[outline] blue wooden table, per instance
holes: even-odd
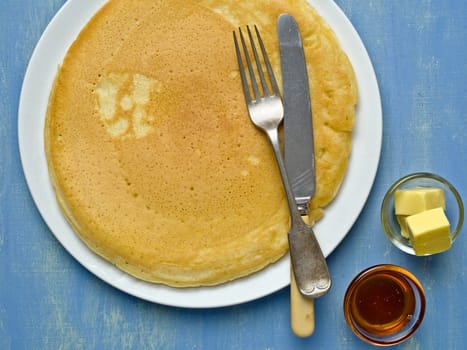
[[[289,289],[285,288],[264,298],[244,304],[216,309],[182,309],[150,303],[128,295],[106,284],[85,269],[64,250],[46,226],[34,204],[25,181],[19,156],[17,133],[18,100],[27,63],[41,34],[65,0],[0,0],[0,349],[366,349],[373,348],[355,337],[345,323],[342,311],[342,301],[348,283],[362,269],[378,263],[392,263],[406,267],[418,277],[425,288],[427,303],[425,319],[414,337],[395,349],[467,349],[467,233],[465,228],[450,251],[435,256],[420,258],[401,253],[385,238],[379,221],[380,205],[385,191],[394,180],[408,173],[420,171],[435,172],[452,182],[467,200],[467,14],[467,2],[455,0],[336,1],[357,29],[372,59],[380,87],[383,108],[384,128],[381,160],[374,185],[363,211],[347,237],[328,259],[334,283],[330,293],[316,302],[316,328],[313,337],[300,340],[291,333],[289,323]]]

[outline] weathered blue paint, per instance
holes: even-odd
[[[384,113],[384,134],[382,156],[375,184],[364,210],[349,235],[328,259],[334,282],[331,292],[325,297],[316,301],[316,331],[310,339],[298,339],[292,335],[289,325],[289,301],[288,288],[248,304],[212,310],[185,310],[148,303],[122,293],[99,280],[68,255],[44,224],[29,194],[20,165],[17,141],[17,113],[21,84],[28,61],[41,33],[65,0],[1,0],[0,11],[0,349],[345,349],[372,349],[356,338],[346,326],[342,312],[342,300],[346,287],[354,275],[368,266],[379,263],[394,263],[407,267],[418,276],[426,290],[427,312],[422,326],[412,339],[396,348],[423,350],[461,350],[467,347],[467,304],[465,300],[467,293],[466,259],[467,243],[465,228],[451,251],[433,257],[417,258],[401,253],[386,240],[379,223],[379,209],[384,192],[393,180],[409,172],[426,170],[435,172],[447,178],[457,186],[462,196],[467,200],[467,84],[467,2],[455,0],[336,1],[353,23],[368,49],[379,81]]]

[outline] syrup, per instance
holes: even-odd
[[[408,281],[401,275],[388,272],[378,272],[365,276],[359,283],[354,292],[350,305],[352,315],[355,322],[363,331],[381,336],[389,335],[397,332],[410,322],[415,310],[415,296],[412,288]]]

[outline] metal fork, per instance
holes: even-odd
[[[240,46],[235,30],[233,36],[243,89],[251,121],[266,133],[272,146],[279,169],[286,194],[291,218],[291,226],[288,236],[291,260],[297,285],[302,295],[312,298],[316,298],[326,293],[331,285],[330,274],[322,251],[311,227],[304,223],[297,208],[291,185],[288,178],[280,147],[278,128],[283,119],[284,110],[278,86],[262,40],[258,29],[255,24],[255,31],[266,70],[265,73],[249,26],[247,30],[251,49],[256,66],[256,74],[241,28],[239,28]],[[243,54],[248,72],[247,76],[240,48],[244,49]],[[261,84],[261,90],[257,82],[258,76]]]

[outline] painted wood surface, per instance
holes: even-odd
[[[416,171],[432,171],[445,177],[455,185],[465,200],[467,193],[467,1],[453,0],[336,1],[357,29],[372,59],[380,86],[384,118],[384,134],[381,160],[375,183],[365,208],[348,236],[328,259],[334,282],[331,292],[325,297],[316,301],[316,328],[313,337],[301,340],[292,334],[289,324],[289,292],[287,288],[259,300],[231,307],[205,310],[180,309],[144,302],[112,288],[81,267],[58,243],[41,218],[28,191],[20,163],[17,136],[17,114],[21,85],[28,61],[41,34],[65,0],[0,0],[0,349],[368,349],[372,348],[355,337],[345,323],[342,311],[342,300],[348,283],[362,269],[378,263],[394,263],[408,268],[420,279],[426,291],[427,311],[423,324],[412,339],[394,348],[423,350],[434,349],[458,350],[467,348],[467,286],[466,265],[467,240],[465,228],[449,252],[431,257],[415,258],[399,251],[384,237],[379,219],[381,201],[385,191],[392,182],[401,176]]]

